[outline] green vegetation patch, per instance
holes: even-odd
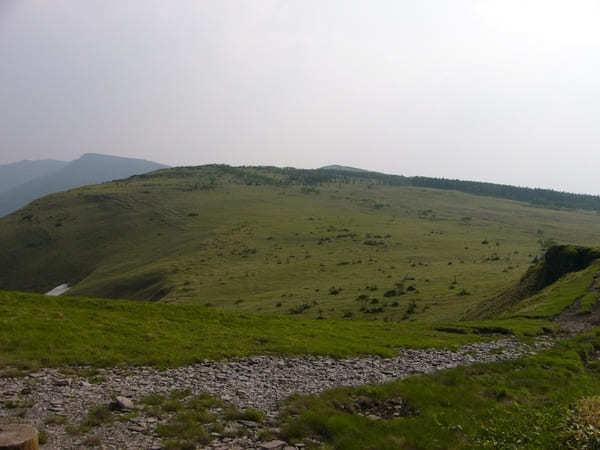
[[[164,440],[164,449],[195,449],[210,442],[213,438],[211,432],[230,437],[243,435],[247,432],[237,425],[231,426],[231,422],[242,420],[251,421],[258,423],[264,421],[264,416],[262,412],[253,409],[239,410],[231,405],[227,406],[219,399],[207,393],[192,394],[188,391],[174,391],[166,395],[153,394],[139,400],[143,414],[157,417],[160,421],[155,432]]]
[[[373,354],[389,357],[395,355],[398,347],[429,348],[453,347],[493,337],[480,334],[472,326],[465,334],[436,330],[430,325],[401,322],[324,320],[305,319],[294,316],[259,315],[217,310],[196,305],[176,305],[119,300],[55,297],[13,292],[0,292],[0,365],[22,367],[77,365],[109,366],[118,365],[151,365],[164,367],[191,364],[206,359],[216,359],[259,354],[284,354],[293,355],[310,354],[340,357]],[[547,322],[522,320],[478,322],[477,326],[502,327],[515,334],[537,334],[552,326]]]
[[[565,448],[574,449],[595,449],[600,448],[600,396],[593,396],[580,399],[569,409],[566,422],[563,440]]]
[[[600,395],[600,363],[597,359],[600,346],[600,334],[598,330],[561,344],[546,352],[514,361],[469,366],[411,378],[383,385],[335,389],[317,397],[297,396],[289,399],[284,417],[283,435],[286,439],[317,438],[336,449],[374,449],[523,448],[540,449],[565,448],[568,442],[584,442],[578,433],[594,417],[590,410],[598,412],[597,401],[589,402],[569,414],[570,406],[580,398]],[[383,412],[390,401],[404,406],[392,415],[371,413],[379,408]]]
[[[596,276],[600,270],[600,261],[596,261],[587,268],[581,271],[567,274],[557,282],[547,287],[537,294],[519,303],[512,314],[525,317],[550,318],[559,314],[583,296],[581,307],[585,309],[591,306],[594,302],[590,296],[591,292],[588,292]],[[595,298],[597,298],[597,293],[593,292]]]
[[[588,314],[592,312],[592,307],[598,302],[599,294],[597,291],[587,292],[580,300],[580,305],[577,314]]]

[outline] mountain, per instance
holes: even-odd
[[[333,170],[351,172],[370,172],[368,171],[363,169],[346,166],[338,165],[328,165],[320,168],[320,169],[325,170]]]
[[[0,165],[0,193],[7,191],[19,185],[54,172],[66,166],[68,162],[49,159],[43,160],[26,160],[4,165]]]
[[[166,169],[103,184],[91,185],[47,196],[0,220],[0,289],[46,292],[62,284],[70,285],[69,295],[135,299],[167,302],[206,304],[236,310],[297,315],[308,317],[407,320],[456,320],[490,296],[517,283],[528,265],[553,242],[600,247],[600,215],[590,211],[549,209],[520,202],[450,190],[413,186],[409,178],[372,173],[210,165]]]
[[[8,214],[20,208],[35,199],[54,193],[86,185],[99,183],[145,173],[167,167],[167,166],[153,162],[139,159],[128,158],[90,153],[68,163],[64,163],[56,170],[49,172],[13,187],[4,192],[0,193],[0,217]]]

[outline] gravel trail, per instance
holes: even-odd
[[[403,350],[394,358],[365,357],[348,359],[335,359],[327,357],[295,357],[258,356],[224,361],[206,361],[200,364],[161,371],[148,367],[99,369],[98,382],[76,375],[66,375],[58,369],[47,369],[19,378],[0,378],[0,421],[25,422],[33,424],[48,435],[48,442],[43,449],[57,449],[84,448],[87,436],[74,436],[67,434],[63,424],[45,424],[49,416],[63,416],[71,423],[77,423],[92,407],[109,403],[117,396],[124,396],[136,401],[149,394],[188,389],[193,393],[208,392],[240,408],[250,407],[259,409],[266,413],[267,419],[265,425],[235,424],[250,429],[245,437],[231,438],[217,436],[208,448],[261,448],[259,433],[266,426],[276,427],[278,413],[282,400],[294,393],[317,394],[333,387],[387,382],[407,377],[470,364],[515,359],[535,353],[552,345],[551,339],[541,339],[529,346],[514,339],[506,339],[497,341],[467,345],[458,350],[413,349]],[[161,442],[155,431],[157,421],[139,414],[135,418],[97,429],[92,432],[102,444],[100,448],[115,449],[161,449]]]

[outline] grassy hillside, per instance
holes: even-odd
[[[74,286],[71,295],[157,300],[172,303],[194,303],[252,312],[268,312],[309,317],[435,321],[462,319],[465,310],[479,304],[486,297],[519,280],[533,258],[553,241],[600,246],[600,216],[593,212],[546,210],[515,202],[448,191],[419,188],[386,182],[386,177],[367,173],[348,174],[335,171],[303,171],[268,168],[232,168],[221,165],[164,170],[115,182],[81,188],[40,199],[0,221],[0,289],[44,292],[65,281]]]
[[[196,305],[174,305],[122,300],[55,297],[13,292],[0,292],[0,367],[13,366],[28,368],[88,364],[96,366],[131,365],[151,365],[170,367],[194,363],[208,358],[216,359],[256,354],[329,355],[340,357],[370,354],[394,356],[398,347],[451,347],[492,337],[489,331],[527,335],[535,335],[556,327],[546,322],[527,319],[470,323],[461,324],[461,333],[440,331],[431,326],[405,323],[394,324],[377,321],[314,320],[277,315],[260,315],[216,310]]]
[[[497,294],[492,296],[467,312],[466,317],[473,319],[491,318],[498,317],[512,317],[516,315],[523,315],[527,317],[536,317],[551,318],[557,315],[576,302],[583,301],[584,305],[582,311],[586,309],[591,313],[591,307],[599,299],[597,280],[600,276],[600,250],[591,248],[566,245],[558,245],[550,248],[539,262],[529,267],[520,280]]]

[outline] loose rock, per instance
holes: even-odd
[[[291,358],[271,356],[258,356],[221,361],[204,361],[198,364],[161,371],[150,367],[110,368],[98,371],[102,376],[95,379],[72,375],[67,377],[58,370],[47,368],[25,377],[15,378],[0,378],[0,423],[12,421],[18,410],[4,407],[3,402],[11,401],[27,406],[23,420],[43,429],[48,437],[47,450],[79,449],[85,437],[77,442],[66,432],[64,423],[45,424],[47,419],[58,414],[65,417],[67,423],[76,424],[94,407],[108,404],[116,397],[121,409],[126,412],[134,408],[134,402],[150,394],[166,394],[175,390],[189,390],[192,395],[208,392],[240,408],[256,408],[265,413],[267,425],[254,422],[233,422],[225,428],[246,430],[249,437],[237,438],[227,442],[218,437],[205,448],[258,448],[272,442],[282,442],[280,449],[288,444],[280,440],[263,443],[256,437],[262,429],[276,428],[281,401],[293,393],[316,394],[337,386],[353,386],[372,383],[383,383],[416,374],[430,373],[439,370],[478,363],[515,359],[549,347],[553,342],[549,339],[541,339],[529,346],[514,339],[506,339],[498,341],[469,344],[458,350],[420,349],[403,349],[396,358],[367,357],[344,359],[311,356]],[[102,446],[107,449],[148,449],[161,447],[161,440],[154,432],[156,426],[167,418],[144,417],[137,415],[135,424],[117,421],[92,430],[87,437],[102,441]],[[408,413],[399,400],[374,407],[366,405],[356,408],[366,415],[375,415],[385,418]],[[90,367],[75,367],[73,372],[90,373]],[[301,443],[294,443],[295,448],[301,448]]]

